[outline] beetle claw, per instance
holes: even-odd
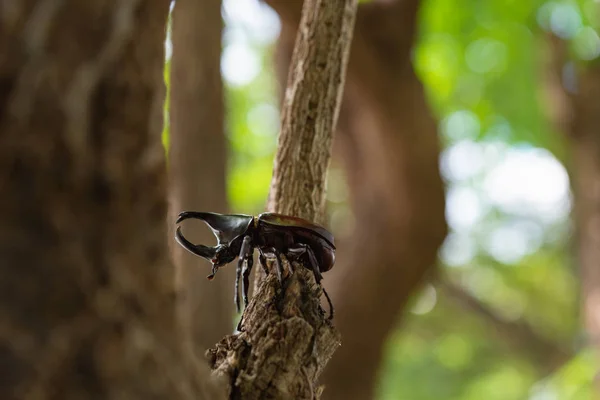
[[[213,271],[211,274],[207,275],[207,279],[209,280],[213,280],[216,274],[216,271]]]

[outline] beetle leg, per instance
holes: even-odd
[[[279,282],[281,285],[283,282],[283,266],[282,261],[278,252],[276,251],[274,252],[275,256],[277,265],[277,269],[276,269]]]
[[[296,261],[304,254],[306,253],[306,248],[304,247],[298,247],[296,248],[292,248],[288,249],[287,254],[288,252],[288,256],[293,256],[293,258],[291,257],[289,257]],[[292,263],[289,264],[292,265]]]
[[[234,299],[237,311],[239,314],[241,310],[240,305],[239,285],[242,272],[242,268],[245,260],[250,249],[251,250],[251,236],[245,236],[242,243],[241,247],[237,266],[236,271],[235,290]],[[241,288],[244,290],[244,287]]]
[[[299,247],[287,250],[292,254],[296,256],[300,256],[305,253],[307,253],[315,279],[316,283],[320,285],[322,278],[316,258],[314,252],[311,247],[305,244],[298,244]],[[334,308],[331,300],[328,294],[325,289],[321,285],[321,287],[326,298],[327,299],[330,310],[329,320],[332,320],[334,315]]]
[[[243,273],[242,290],[243,296],[244,308],[246,308],[248,304],[249,277],[253,266],[253,251],[252,247],[251,250],[247,256],[247,261],[244,266]]]
[[[247,255],[246,265],[244,263],[243,274],[242,289],[244,305],[244,309],[248,306],[248,301],[249,277],[253,266],[253,248],[251,247]],[[244,318],[243,313],[238,323],[236,330],[242,333],[243,329],[242,323]],[[238,297],[235,299],[239,301]],[[237,288],[236,291],[237,294]]]
[[[329,320],[333,320],[334,316],[334,307],[330,298],[327,292],[323,286],[322,288],[323,292],[328,302],[328,303],[330,310]]]
[[[266,258],[262,249],[261,248],[257,248],[259,249],[259,262],[261,265],[266,276],[267,275],[269,274],[269,272],[267,268],[267,263]]]
[[[311,247],[307,245],[304,245],[307,253],[308,253],[309,261],[311,264],[312,270],[314,274],[317,284],[321,284],[320,283],[322,279],[322,276],[320,272],[318,263],[315,255]]]
[[[237,313],[240,313],[241,309],[240,307],[239,286],[240,279],[242,268],[241,263],[243,263],[243,258],[239,258],[237,267],[236,268],[236,276],[235,283],[234,296],[234,300],[236,308]]]
[[[240,300],[239,291],[239,284],[241,276],[242,266],[239,264],[243,263],[243,258],[239,258],[238,264],[236,268],[236,275],[234,293],[234,300],[236,308],[237,313],[241,312]]]
[[[280,284],[283,283],[283,266],[281,258],[279,252],[273,247],[269,247],[271,248],[265,248],[266,252],[274,255],[276,259],[276,271]],[[267,273],[268,275],[268,271],[266,271]]]
[[[310,265],[314,275],[316,283],[319,284],[322,279],[322,276],[320,272],[318,263],[311,247],[305,244],[297,244],[298,247],[294,248],[288,249],[288,252],[298,258],[304,254],[308,254],[309,261],[311,265]]]
[[[322,277],[314,252],[310,246],[306,245],[306,250],[308,254],[310,263],[312,264],[313,273],[318,284],[320,284]],[[329,320],[332,320],[334,316],[334,308],[331,300],[325,288],[320,285],[327,300],[330,310]]]

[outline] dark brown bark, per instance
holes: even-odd
[[[164,152],[160,143],[162,97],[157,95],[157,83],[162,79],[164,31],[169,2],[139,1],[47,1],[3,2],[0,17],[0,183],[2,194],[0,198],[0,348],[1,372],[0,399],[139,399],[218,398],[218,394],[209,394],[208,378],[186,353],[178,352],[178,339],[174,331],[173,270],[168,258],[165,221],[166,207]]]
[[[227,212],[227,206],[225,182],[226,148],[224,125],[223,87],[220,69],[222,22],[220,0],[213,0],[200,2],[192,0],[178,0],[173,11],[172,39],[173,49],[171,64],[170,99],[170,146],[169,153],[170,241],[177,269],[176,280],[181,299],[179,307],[179,321],[189,343],[202,353],[217,342],[222,336],[232,331],[233,302],[232,285],[233,269],[223,269],[218,279],[210,282],[206,278],[209,269],[206,263],[174,243],[173,237],[174,223],[177,213],[186,210],[203,210],[217,212]],[[213,234],[203,223],[186,225],[186,236],[196,243],[211,243],[215,241]]]
[[[324,396],[334,399],[366,399],[372,397],[383,344],[389,332],[395,325],[408,299],[419,286],[422,279],[433,268],[438,248],[446,234],[443,185],[438,170],[439,147],[435,124],[428,110],[421,85],[416,78],[410,62],[410,53],[414,37],[418,0],[364,4],[359,7],[345,93],[336,145],[343,159],[350,189],[350,200],[355,216],[356,229],[352,238],[340,247],[338,265],[326,276],[325,285],[331,292],[338,313],[335,323],[342,334],[344,345],[336,354],[324,375],[327,390]],[[297,11],[300,1],[268,0],[283,20],[278,55],[281,71],[285,71],[289,54],[290,35],[297,24]]]
[[[325,318],[318,301],[322,289],[315,286],[311,272],[300,264],[294,264],[294,274],[286,273],[283,291],[275,273],[271,273],[262,280],[244,313],[243,333],[226,337],[207,353],[215,375],[226,379],[230,384],[229,397],[233,399],[255,400],[268,399],[319,399],[322,388],[317,386],[318,379],[328,361],[339,346],[339,334]],[[290,266],[285,262],[285,270],[290,271]]]
[[[326,173],[329,162],[333,133],[339,109],[356,8],[356,0],[307,0],[304,5],[293,57],[282,114],[282,124],[268,205],[268,210],[315,220],[320,219],[324,203]],[[320,288],[315,286],[313,275],[305,266],[293,263],[294,274],[290,274],[291,266],[285,261],[286,272],[284,282],[280,284],[274,272],[259,281],[256,292],[244,314],[244,332],[238,335],[226,337],[210,352],[212,364],[218,375],[228,377],[232,383],[230,397],[243,399],[312,399],[320,397],[321,389],[316,386],[319,375],[339,344],[339,336],[319,307]]]

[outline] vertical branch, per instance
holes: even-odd
[[[330,157],[333,133],[339,110],[357,4],[357,0],[308,0],[304,4],[283,110],[282,124],[268,205],[269,210],[313,220],[321,220],[325,195],[325,180]],[[317,380],[339,343],[339,335],[329,321],[325,320],[319,304],[320,288],[315,287],[312,272],[294,262],[294,274],[287,274],[281,286],[274,273],[261,280],[256,292],[244,314],[243,332],[238,335],[226,337],[208,353],[216,375],[228,377],[231,383],[230,398],[251,399],[317,399],[323,389],[316,387]]]
[[[292,59],[282,111],[282,122],[270,191],[268,209],[272,211],[318,221],[322,219],[324,209],[326,176],[331,154],[331,148],[334,129],[338,118],[355,18],[357,4],[355,0],[310,0],[305,1]]]
[[[327,389],[323,397],[334,399],[364,399],[372,397],[387,335],[394,328],[407,301],[434,266],[438,248],[445,235],[443,183],[438,168],[439,146],[435,122],[430,114],[422,86],[415,75],[411,63],[411,54],[417,22],[418,0],[374,1],[360,4],[347,74],[347,80],[335,144],[337,154],[341,157],[349,183],[349,197],[357,227],[347,242],[339,243],[336,267],[327,274],[324,284],[336,305],[336,326],[342,334],[344,345],[335,354],[323,376]],[[282,27],[278,45],[278,70],[280,74],[287,69],[294,30],[299,21],[300,0],[266,0],[281,16]]]

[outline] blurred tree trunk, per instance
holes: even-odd
[[[600,159],[600,66],[597,61],[579,65],[577,73],[570,82],[566,82],[564,73],[566,64],[569,60],[568,45],[562,39],[548,34],[548,53],[546,59],[544,81],[545,99],[548,116],[557,129],[566,133],[566,139],[570,141],[569,168],[572,189],[574,193],[574,208],[576,255],[578,261],[581,286],[582,313],[588,337],[588,344],[600,351]],[[600,394],[600,381],[596,380],[596,391]]]
[[[435,124],[428,110],[422,87],[411,68],[410,53],[414,40],[418,0],[362,4],[359,9],[336,145],[343,159],[350,186],[350,199],[356,220],[354,236],[341,249],[336,267],[326,276],[325,285],[331,292],[337,311],[335,322],[342,335],[343,345],[335,355],[324,375],[324,383],[328,386],[324,396],[333,399],[365,399],[372,398],[383,346],[388,334],[394,328],[407,301],[419,286],[423,278],[434,266],[438,248],[446,234],[444,214],[444,190],[438,167],[439,147]],[[282,18],[282,28],[278,46],[279,78],[286,76],[295,31],[298,22],[300,1],[267,0]]]
[[[177,0],[172,17],[172,38],[173,52],[171,61],[170,90],[170,140],[169,161],[170,231],[169,239],[177,268],[176,283],[181,296],[178,315],[187,342],[201,352],[212,346],[224,335],[231,332],[233,327],[233,304],[232,279],[234,268],[223,269],[217,280],[210,282],[205,278],[209,271],[208,264],[176,244],[173,239],[173,222],[179,212],[186,210],[200,210],[218,212],[227,212],[227,206],[225,182],[226,146],[224,127],[223,87],[220,69],[222,22],[220,0],[209,0],[200,2],[192,0]],[[186,235],[192,242],[209,244],[215,242],[214,235],[203,223],[186,225]]]
[[[573,141],[573,174],[572,174],[575,199],[575,210],[578,250],[582,289],[583,314],[589,338],[590,344],[600,350],[600,66],[593,65],[578,75],[577,93],[572,96],[572,114],[571,137]]]
[[[219,394],[207,392],[207,377],[186,353],[179,352],[179,340],[174,329],[173,270],[169,262],[165,220],[167,210],[164,154],[160,140],[163,97],[158,95],[157,84],[163,77],[165,25],[169,2],[139,1],[47,1],[3,2],[0,6],[0,227],[0,346],[1,374],[0,399],[137,399],[220,398]]]

